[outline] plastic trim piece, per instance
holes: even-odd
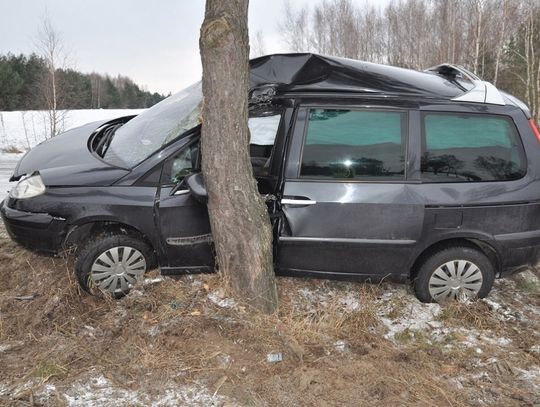
[[[452,99],[452,101],[461,102],[469,102],[490,104],[501,105],[507,105],[503,97],[495,86],[488,82],[479,80],[474,80],[473,83],[474,87],[469,91],[463,95]]]
[[[433,73],[454,79],[460,77],[470,81],[474,87],[462,95],[452,99],[453,101],[462,102],[484,103],[487,104],[506,105],[504,98],[497,88],[492,84],[482,80],[475,74],[460,66],[452,64],[445,63],[427,69],[425,72]]]
[[[281,200],[281,204],[286,205],[313,205],[317,203],[317,201],[305,199],[285,199],[285,198]]]
[[[399,245],[397,246],[406,245],[414,245],[417,240],[394,239],[374,239],[352,238],[331,238],[309,237],[281,236],[280,236],[278,241],[287,242],[299,242],[306,243],[310,242],[325,243],[339,243],[362,244],[390,245]]]

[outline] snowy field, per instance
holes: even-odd
[[[12,112],[0,112],[0,200],[3,199],[10,187],[8,180],[11,175],[16,164],[24,152],[48,138],[47,111],[14,111]],[[90,122],[115,118],[140,113],[145,109],[114,109],[108,110],[102,109],[74,110],[62,112],[63,120],[60,128],[64,131]]]
[[[22,157],[22,154],[14,154],[0,153],[0,202],[6,195],[10,188],[9,178],[11,177],[14,168],[19,159]]]
[[[8,149],[13,146],[21,150],[26,150],[43,141],[49,136],[49,130],[47,122],[48,118],[48,111],[14,111],[12,112],[0,112],[0,149]],[[141,113],[145,109],[82,109],[80,110],[61,111],[59,115],[62,119],[60,126],[60,130],[64,131],[90,122]]]

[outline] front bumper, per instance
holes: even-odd
[[[66,223],[65,219],[60,218],[44,213],[34,213],[21,211],[14,209],[8,207],[5,200],[0,205],[0,213],[8,234],[14,241],[27,248],[33,250],[55,254],[60,250],[65,235]]]

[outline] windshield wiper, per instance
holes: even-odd
[[[110,126],[103,130],[103,134],[94,150],[99,156],[103,158],[106,152],[109,147],[112,140],[117,129],[123,125],[123,123],[119,123]]]

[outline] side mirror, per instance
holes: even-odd
[[[202,173],[199,173],[188,176],[185,181],[187,187],[190,191],[193,197],[202,204],[206,204],[208,201],[208,195],[204,181]]]

